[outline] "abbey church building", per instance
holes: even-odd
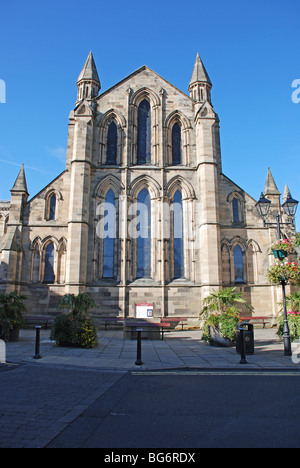
[[[269,253],[270,244],[277,239],[277,226],[265,225],[257,212],[255,200],[227,175],[223,174],[219,131],[220,121],[212,102],[212,83],[199,55],[187,75],[188,93],[181,91],[145,65],[103,93],[94,59],[91,52],[77,80],[77,100],[69,118],[66,169],[37,194],[30,198],[25,175],[26,167],[22,167],[12,187],[10,201],[0,201],[0,292],[16,291],[27,296],[27,310],[32,314],[55,314],[60,297],[68,293],[88,292],[99,306],[93,312],[95,317],[135,317],[137,304],[148,304],[154,317],[175,316],[197,318],[204,298],[214,289],[235,286],[254,308],[254,314],[271,316],[276,313],[281,296],[279,288],[268,285],[266,271],[273,260]],[[270,218],[280,212],[284,223],[288,220],[280,205],[288,193],[287,186],[282,197],[269,169],[264,194],[272,203]],[[294,235],[293,225],[286,235]]]

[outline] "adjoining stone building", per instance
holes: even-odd
[[[55,312],[60,297],[67,293],[89,292],[98,305],[95,316],[134,316],[136,303],[154,304],[154,316],[180,316],[197,317],[204,297],[214,289],[236,286],[253,306],[257,315],[273,315],[277,312],[280,290],[267,284],[266,271],[272,260],[268,252],[269,246],[277,237],[276,226],[265,226],[256,209],[256,201],[222,172],[218,116],[212,106],[211,95],[212,83],[198,54],[186,95],[145,65],[100,95],[101,84],[91,52],[77,81],[78,92],[76,105],[69,118],[68,144],[65,170],[30,200],[23,166],[11,191],[11,201],[0,202],[0,292],[16,290],[27,296],[29,313],[46,314]],[[272,201],[271,217],[279,211],[284,222],[288,221],[281,208],[279,192],[269,169],[264,195]],[[292,226],[287,234],[292,236],[296,231]]]

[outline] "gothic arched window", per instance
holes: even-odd
[[[114,278],[114,260],[116,223],[115,208],[115,196],[113,190],[110,189],[107,193],[105,201],[105,222],[104,229],[103,252],[103,278]]]
[[[53,243],[49,243],[47,247],[46,248],[45,255],[44,276],[44,282],[47,283],[54,283],[55,279],[54,268],[54,247]]]
[[[238,223],[240,222],[239,211],[239,202],[237,198],[233,198],[232,202],[233,218],[233,223]]]
[[[174,279],[180,278],[184,278],[184,252],[183,229],[183,218],[182,195],[178,189],[174,195],[173,206],[173,223],[174,245]]]
[[[49,214],[48,219],[51,220],[55,220],[56,208],[56,195],[54,194],[52,194],[49,200]]]
[[[113,165],[117,164],[117,126],[116,124],[113,120],[108,127],[107,138],[107,155],[106,164]]]
[[[149,192],[145,189],[142,189],[138,196],[138,202],[137,207],[138,211],[137,238],[137,278],[151,277],[151,204]]]
[[[151,117],[150,106],[149,102],[145,99],[140,104],[138,110],[138,121],[137,144],[137,163],[142,164],[151,163]]]
[[[181,164],[182,160],[181,153],[181,129],[180,125],[177,122],[173,125],[172,130],[172,163],[173,165],[177,165]]]
[[[244,281],[244,270],[243,257],[243,253],[242,248],[238,245],[237,244],[234,248],[233,252],[234,258],[234,264],[235,282],[238,283],[243,283]]]

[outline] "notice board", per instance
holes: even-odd
[[[153,317],[154,303],[139,303],[139,304],[135,304],[135,318],[140,319],[154,318]]]

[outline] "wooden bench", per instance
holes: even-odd
[[[188,319],[183,317],[164,317],[160,320],[165,323],[166,322],[171,322],[179,324],[181,322],[187,322]],[[182,329],[183,330],[184,323],[181,323]]]
[[[104,322],[104,327],[106,331],[107,329],[107,325],[112,323],[121,324],[123,325],[124,321],[124,318],[122,317],[100,317],[99,320],[100,322]]]
[[[242,319],[241,320],[246,322],[250,322],[253,324],[262,324],[264,329],[265,329],[266,324],[271,322],[270,317],[264,316],[244,316],[240,318]]]
[[[164,333],[170,330],[165,330],[165,328],[170,328],[170,323],[162,322],[128,322],[124,323],[124,327],[126,327],[130,328],[131,338],[132,339],[133,339],[133,335],[136,331],[138,329],[143,329],[145,332],[150,330],[144,330],[146,328],[152,327],[153,328],[159,328],[159,330],[162,336],[162,341],[164,338]]]
[[[48,325],[52,325],[54,318],[51,316],[43,316],[36,315],[30,316],[31,315],[26,315],[22,318],[24,318],[25,325],[44,326],[45,329],[48,329]]]

